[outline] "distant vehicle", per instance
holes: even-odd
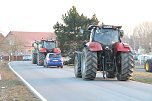
[[[152,72],[152,55],[150,54],[151,55],[146,55],[145,59],[146,58],[144,61],[144,67],[147,73],[148,72]]]
[[[147,59],[144,65],[144,67],[147,73],[148,72],[152,72],[152,59]]]
[[[44,60],[48,52],[49,53],[61,53],[60,47],[59,49],[58,46],[58,42],[55,40],[42,40],[40,41],[34,41],[36,42],[32,43],[33,48],[34,46],[34,50],[32,52],[32,63],[35,64],[40,65],[38,66],[43,66],[44,64]]]
[[[23,57],[23,61],[31,61],[32,60],[32,56],[30,55],[24,55]]]
[[[138,56],[142,54],[137,53],[135,50],[132,50],[132,52],[134,60],[138,60]]]
[[[152,59],[152,55],[142,54],[143,55],[139,55],[137,58],[140,63],[145,63],[148,59]]]
[[[63,68],[63,60],[61,54],[62,53],[48,53],[46,56],[45,60],[44,61],[44,67],[48,67],[47,68],[50,66],[55,66]]]

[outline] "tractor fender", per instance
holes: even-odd
[[[97,42],[88,42],[88,44],[87,42],[85,46],[88,47],[89,50],[92,51],[99,51],[103,50],[101,44]]]
[[[115,49],[116,53],[119,52],[131,52],[131,50],[128,44],[124,43],[116,43]]]
[[[39,52],[46,52],[46,48],[41,48],[40,47]]]

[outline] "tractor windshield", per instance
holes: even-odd
[[[112,29],[97,29],[95,32],[94,37],[94,41],[96,41],[102,43],[104,45],[110,45],[115,43],[119,41],[118,32],[118,30]]]
[[[47,49],[52,49],[56,47],[56,43],[53,41],[45,41],[44,43],[44,47]]]

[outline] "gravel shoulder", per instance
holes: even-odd
[[[7,62],[2,62],[1,60],[0,65],[0,101],[40,101],[38,97],[33,94],[24,84],[9,68],[7,64]]]

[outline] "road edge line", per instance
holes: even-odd
[[[39,91],[37,91],[25,80],[13,69],[10,65],[10,61],[8,64],[8,65],[11,70],[22,80],[24,84],[26,84],[29,89],[33,92],[34,92],[36,96],[37,96],[43,101],[48,101],[39,93],[37,92]]]

